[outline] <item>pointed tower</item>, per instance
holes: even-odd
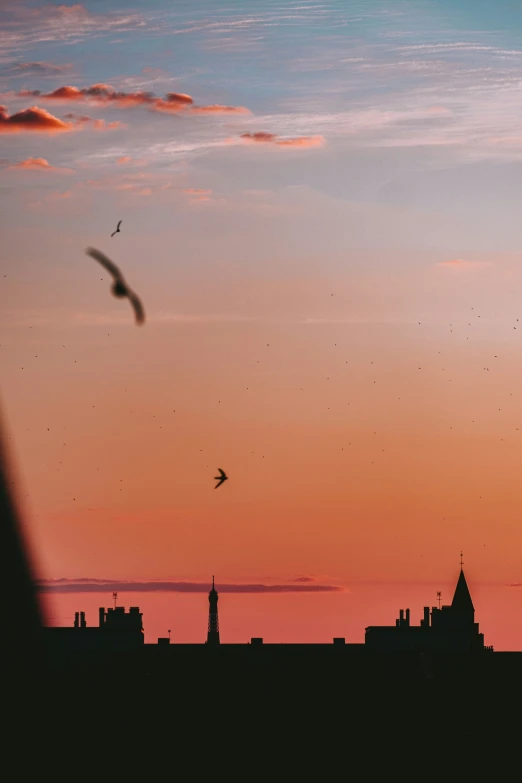
[[[457,614],[468,616],[473,623],[474,619],[474,607],[463,570],[461,569],[457,583],[451,606],[453,612]]]
[[[461,568],[451,606],[452,613],[462,618],[462,620],[472,625],[474,622],[474,607],[463,570],[463,555],[461,551],[461,557],[460,564]]]
[[[208,623],[207,644],[216,645],[220,644],[218,613],[218,593],[215,588],[214,581],[214,575],[212,578],[212,588],[209,592],[208,601],[209,599],[209,618]]]

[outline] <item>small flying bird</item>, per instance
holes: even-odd
[[[227,480],[228,480],[228,477],[222,469],[218,468],[220,475],[221,476],[214,477],[214,480],[218,481],[217,485],[215,487],[216,490],[223,483]]]
[[[117,225],[117,227],[115,231],[111,234],[111,239],[116,233],[120,233],[120,226],[122,222],[122,220],[120,220]]]
[[[86,253],[99,262],[114,278],[114,282],[111,289],[114,296],[118,298],[128,297],[135,313],[136,323],[141,326],[145,321],[145,314],[144,309],[140,300],[133,290],[129,287],[117,266],[100,251],[94,248],[87,248]]]

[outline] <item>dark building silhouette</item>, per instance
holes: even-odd
[[[139,610],[139,607],[130,607],[129,612],[125,613],[125,607],[116,607],[105,610],[102,606],[99,609],[99,627],[106,630],[125,631],[138,635],[139,633],[143,638],[143,631],[142,614]]]
[[[461,568],[451,606],[433,607],[424,607],[424,615],[418,626],[410,625],[410,609],[402,610],[394,626],[371,626],[366,628],[365,637],[365,646],[371,651],[394,652],[407,651],[430,652],[474,652],[484,650],[484,636],[479,631],[479,624],[475,622],[473,603],[461,564]]]
[[[99,611],[99,626],[88,626],[85,617],[85,611],[75,612],[74,623],[72,627],[50,627],[46,629],[47,646],[51,654],[58,654],[66,656],[70,653],[121,652],[137,649],[144,646],[144,635],[142,615],[138,607],[131,607],[127,613],[124,607],[117,607],[106,609],[100,606]]]
[[[212,645],[220,645],[218,612],[218,593],[215,588],[214,581],[214,575],[212,578],[212,587],[208,595],[209,605],[208,632],[207,633],[207,644]]]
[[[241,689],[241,682],[248,681],[252,687],[259,677],[267,682],[294,683],[295,687],[304,680],[309,684],[327,683],[333,693],[340,683],[373,683],[378,689],[378,683],[398,681],[413,682],[446,681],[450,678],[503,676],[519,666],[522,683],[522,665],[509,653],[490,655],[475,619],[475,611],[462,566],[451,605],[425,609],[419,625],[410,625],[410,609],[402,610],[394,626],[371,626],[366,629],[365,643],[347,643],[343,636],[324,643],[266,643],[262,637],[253,637],[246,643],[221,644],[218,617],[218,594],[213,576],[209,597],[208,629],[206,643],[171,643],[170,636],[157,639],[157,643],[144,643],[142,616],[138,607],[131,607],[127,613],[123,607],[99,608],[99,627],[88,627],[83,611],[76,612],[73,625],[66,628],[47,628],[46,633],[53,671],[59,676],[68,672],[73,676],[103,676],[111,683],[115,677],[122,682],[141,675],[150,688],[153,678],[159,688],[163,682],[179,683],[179,673],[183,672],[187,683],[215,681],[218,671],[229,687]]]

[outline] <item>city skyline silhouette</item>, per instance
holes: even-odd
[[[464,573],[461,551],[460,570],[451,602],[441,606],[438,592],[439,606],[423,607],[423,615],[418,625],[411,615],[410,608],[400,610],[398,619],[392,624],[378,626],[370,625],[365,628],[365,643],[369,649],[384,652],[409,651],[462,652],[493,651],[493,645],[484,646],[484,634],[479,634],[479,624],[475,622],[475,609]],[[102,631],[107,628],[120,627],[123,631],[130,630],[135,640],[130,644],[145,643],[143,616],[138,607],[131,607],[127,614],[124,606],[117,606],[117,592],[113,592],[114,607],[107,609],[100,607],[98,611],[98,628]],[[219,592],[215,586],[214,575],[208,595],[209,608],[206,639],[201,642],[211,646],[221,645],[219,628],[218,609]],[[79,610],[74,613],[73,630],[88,628],[85,611]],[[70,626],[60,627],[56,627],[55,638],[74,639],[77,645],[80,635],[72,635]],[[171,643],[171,628],[168,637],[158,637],[157,644]],[[262,644],[264,638],[257,636],[251,638],[250,643]],[[346,643],[345,637],[336,636],[332,643]],[[177,639],[182,645],[186,640]]]

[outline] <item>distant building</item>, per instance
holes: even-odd
[[[214,575],[212,578],[212,587],[209,593],[208,599],[209,601],[209,612],[207,638],[207,644],[212,645],[220,645],[218,612],[218,593],[215,588],[214,581]]]
[[[124,652],[141,647],[144,643],[144,637],[142,615],[138,607],[131,607],[127,613],[124,607],[117,607],[107,609],[99,607],[99,626],[87,626],[84,612],[76,612],[73,627],[46,627],[46,637],[48,645],[52,653],[66,653],[117,652]]]
[[[475,611],[462,567],[460,572],[451,606],[433,607],[424,607],[424,615],[418,626],[410,625],[410,609],[400,610],[400,615],[394,626],[370,626],[365,629],[365,646],[369,651],[390,652],[406,651],[433,652],[472,652],[484,650],[484,636],[479,631],[479,624],[475,622]]]

